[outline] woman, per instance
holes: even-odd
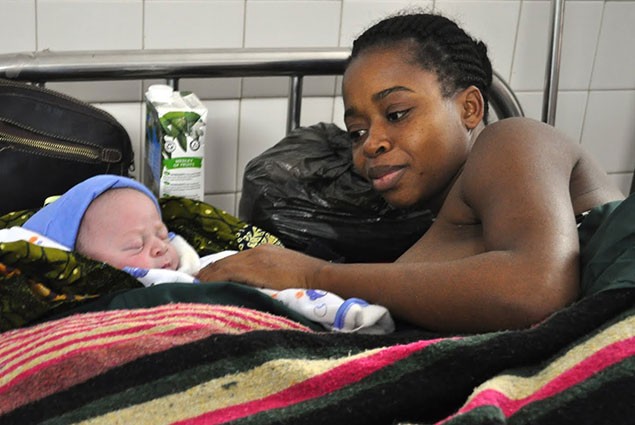
[[[579,244],[575,218],[591,208],[624,197],[591,158],[552,127],[524,118],[505,119],[487,127],[487,96],[493,76],[485,45],[472,39],[453,22],[441,16],[421,13],[389,17],[369,29],[355,41],[343,81],[346,126],[351,137],[355,167],[389,203],[399,208],[419,205],[432,209],[437,218],[428,232],[394,263],[386,264],[333,264],[278,247],[263,246],[220,261],[202,270],[198,277],[205,281],[231,280],[255,286],[282,289],[290,287],[317,288],[334,292],[345,298],[356,296],[386,306],[396,317],[432,330],[482,331],[530,326],[577,299],[579,291]]]

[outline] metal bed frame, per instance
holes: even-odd
[[[344,71],[350,51],[346,49],[203,49],[199,50],[144,50],[77,52],[56,52],[44,51],[32,53],[0,54],[0,77],[43,85],[47,82],[117,80],[164,79],[176,89],[180,78],[251,77],[289,76],[290,91],[288,96],[287,133],[300,125],[303,78],[307,76],[341,75]],[[524,115],[521,105],[509,85],[495,72],[489,102],[499,118]]]

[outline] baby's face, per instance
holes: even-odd
[[[77,248],[82,254],[97,260],[105,262],[117,268],[128,267],[178,269],[179,259],[177,252],[169,242],[167,229],[153,201],[141,192],[133,189],[113,189],[103,194],[93,201],[87,210],[82,221],[78,235]]]

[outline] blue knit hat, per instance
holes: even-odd
[[[107,190],[119,188],[130,188],[135,189],[147,195],[155,204],[160,214],[160,207],[156,198],[150,190],[142,184],[130,178],[113,175],[98,175],[82,182],[73,187],[56,200],[42,208],[24,223],[22,227],[40,234],[71,249],[75,248],[76,240],[82,219],[91,202]]]

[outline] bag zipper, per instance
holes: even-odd
[[[0,132],[0,142],[5,142],[10,144],[33,149],[54,155],[61,155],[65,157],[71,156],[74,157],[95,162],[99,160],[100,156],[98,149],[94,148],[74,146],[67,144],[36,139],[29,139],[15,136]]]
[[[81,112],[87,110],[93,113],[95,117],[104,119],[116,127],[124,134],[128,134],[123,126],[109,113],[88,103],[84,102],[65,94],[43,87],[37,86],[32,86],[27,83],[20,82],[16,82],[6,79],[0,79],[0,85],[9,86],[29,90],[36,92],[43,92],[51,96],[66,100],[70,103],[82,107]],[[85,147],[86,151],[92,150],[96,154],[90,155],[83,153],[78,155],[95,160],[100,159],[106,162],[118,162],[123,160],[125,153],[123,150],[119,151],[112,149],[104,149],[99,155],[99,148],[95,148]],[[60,146],[59,152],[63,152],[70,151],[77,152],[85,150],[81,147],[72,147],[65,144],[33,139],[39,146],[49,145],[51,152],[55,150],[54,146]],[[48,134],[29,128],[24,129],[45,137],[56,138],[55,135]],[[132,168],[134,163],[134,153],[131,148],[129,155],[130,164],[124,164],[125,167]],[[22,128],[24,127],[3,119],[3,122]],[[28,146],[30,143],[16,142],[16,143]],[[5,133],[0,132],[3,136],[14,137]],[[31,140],[17,137],[17,139]],[[75,142],[82,143],[80,140]]]

